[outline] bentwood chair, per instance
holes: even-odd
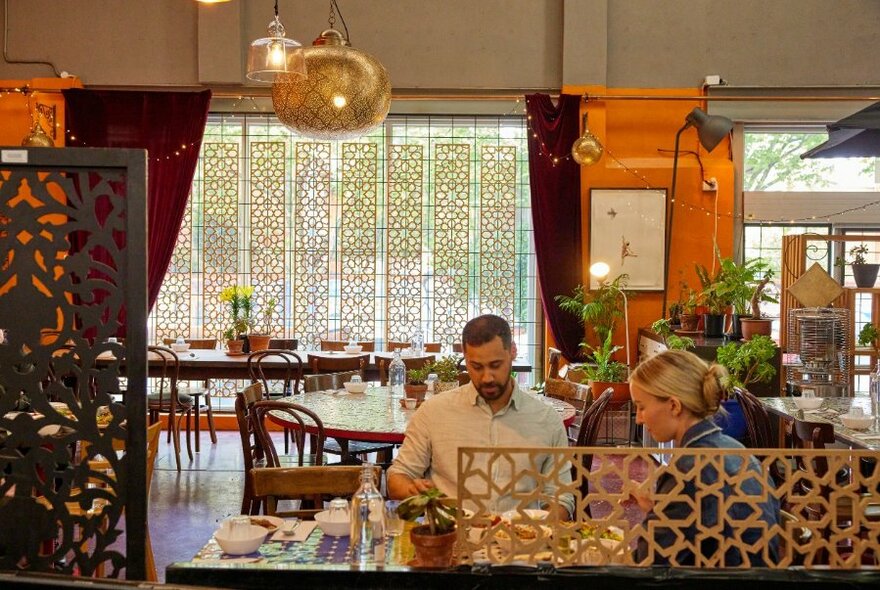
[[[350,341],[344,340],[335,340],[321,339],[320,344],[320,349],[323,351],[344,351],[344,347],[348,345]],[[356,344],[362,347],[362,352],[375,352],[375,341],[357,341]]]
[[[596,446],[600,426],[609,403],[613,395],[613,389],[608,387],[584,412],[576,441],[576,447],[592,447]],[[589,474],[592,468],[593,454],[585,454],[581,456],[582,462],[581,466],[585,477],[580,478],[579,487],[582,498],[587,498],[589,494]],[[587,515],[591,516],[590,502],[586,502]],[[577,470],[573,464],[572,469],[572,477],[577,478]]]
[[[195,452],[200,452],[200,414],[203,409],[206,414],[210,437],[212,444],[217,444],[217,438],[211,400],[211,392],[212,384],[210,379],[205,379],[201,385],[193,385],[188,381],[180,387],[186,390],[183,392],[193,397]],[[213,350],[217,348],[217,338],[188,338],[183,340],[190,345],[190,350]],[[166,347],[170,347],[176,340],[171,338],[164,338],[163,342]]]
[[[548,377],[544,384],[544,394],[548,397],[554,398],[571,404],[575,409],[575,417],[572,423],[568,428],[569,441],[571,445],[576,445],[580,430],[583,420],[584,412],[591,399],[591,394],[589,386],[571,382],[561,379]]]
[[[560,378],[560,369],[562,361],[562,354],[560,350],[552,347],[548,347],[548,372],[547,379],[556,379]]]
[[[193,461],[193,454],[190,435],[191,431],[190,421],[193,407],[193,397],[178,392],[178,380],[180,363],[177,354],[170,349],[160,346],[148,346],[148,359],[151,366],[151,379],[152,383],[147,398],[147,406],[151,425],[159,420],[160,414],[168,414],[168,423],[169,436],[172,440],[174,448],[177,470],[181,472],[180,449],[180,421],[186,418],[186,440],[189,459]]]
[[[303,390],[307,393],[321,391],[340,389],[344,387],[344,383],[350,381],[352,377],[357,376],[363,377],[361,370],[354,370],[352,371],[345,371],[333,373],[325,373],[313,374],[304,376],[303,383]]]
[[[433,363],[435,359],[435,355],[427,355],[429,356],[415,357],[401,357],[402,362],[403,361],[407,371],[414,369],[420,368],[429,363]],[[380,382],[381,386],[386,386],[388,382],[388,368],[391,362],[391,359],[381,358],[377,359]]]
[[[315,466],[284,468],[258,468],[253,470],[254,491],[257,496],[265,499],[265,514],[286,517],[295,517],[313,520],[315,514],[323,509],[323,499],[335,497],[351,497],[359,490],[362,468],[358,466],[335,466]],[[287,511],[277,511],[278,499],[309,498],[315,500],[313,508],[303,508]],[[376,466],[375,481],[380,481],[381,470]]]
[[[407,349],[412,347],[411,342],[397,341],[388,341],[386,345],[386,350],[390,352],[400,349]],[[429,352],[440,353],[442,349],[442,344],[438,342],[424,343],[424,351]]]
[[[303,364],[300,356],[292,351],[279,349],[267,349],[250,353],[247,363],[247,369],[252,381],[262,383],[265,399],[269,400],[299,394],[303,372]],[[290,431],[285,430],[284,437],[285,453],[289,452]],[[281,365],[281,368],[272,368],[273,378],[267,377],[269,363]]]
[[[343,382],[350,380],[351,374],[359,374],[363,380],[365,368],[369,355],[328,357],[312,355],[307,355],[312,374],[308,377],[314,379],[308,387],[319,387],[311,391],[317,391],[329,388],[323,385],[327,381],[322,379],[330,374],[335,375],[330,388],[337,389],[343,387]],[[360,462],[368,453],[377,453],[377,463],[387,463],[394,448],[394,444],[354,441],[338,438],[331,438],[325,442],[324,451],[329,454],[340,455],[342,463],[351,464]]]
[[[272,338],[269,342],[269,349],[296,350],[298,346],[298,339],[295,338],[291,339],[278,339]]]

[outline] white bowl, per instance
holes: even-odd
[[[265,527],[254,525],[250,525],[249,533],[241,538],[232,539],[227,536],[229,533],[227,528],[223,527],[214,532],[214,536],[224,553],[231,555],[242,555],[252,553],[258,550],[265,539],[268,531]]]
[[[345,353],[358,353],[362,352],[362,348],[364,348],[360,345],[347,345],[343,348]]]
[[[325,510],[316,514],[314,518],[317,523],[317,525],[323,532],[326,535],[334,537],[342,537],[349,536],[350,532],[350,520],[340,521],[329,521],[329,511]]]
[[[806,410],[818,409],[823,403],[823,398],[817,397],[810,398],[806,397],[794,397],[793,399],[795,404],[799,409]]]
[[[356,383],[358,382],[346,382],[343,384],[345,389],[348,393],[363,393],[366,391],[368,384],[365,382]]]
[[[190,343],[171,343],[171,349],[176,352],[187,352],[190,348]]]
[[[852,429],[861,430],[869,428],[874,422],[874,415],[863,415],[841,414],[839,417],[844,426]]]

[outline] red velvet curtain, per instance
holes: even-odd
[[[193,92],[135,91],[68,89],[63,91],[66,103],[67,146],[72,147],[99,147],[145,149],[148,153],[148,299],[150,310],[155,303],[170,261],[184,215],[205,128],[211,96],[211,90]]]
[[[569,361],[579,360],[579,343],[583,340],[584,330],[575,317],[561,310],[554,298],[560,294],[569,294],[582,281],[580,166],[570,158],[571,146],[579,136],[579,114],[581,95],[561,95],[556,106],[547,94],[526,95],[527,113],[529,117],[529,166],[534,237],[543,308],[549,328],[558,347]]]

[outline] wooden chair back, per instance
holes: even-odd
[[[388,352],[392,352],[398,349],[407,349],[412,347],[411,342],[397,341],[388,341],[386,344],[386,349]],[[441,343],[437,342],[433,342],[431,343],[425,343],[424,348],[425,352],[432,352],[439,353],[442,349]]]
[[[259,401],[253,404],[251,417],[257,438],[265,453],[267,467],[280,467],[281,463],[273,441],[266,425],[267,414],[274,411],[283,414],[286,422],[298,425],[292,428],[298,453],[298,466],[305,464],[304,445],[307,428],[310,439],[310,452],[313,457],[313,465],[321,465],[326,438],[323,423],[316,413],[301,405],[283,401]]]
[[[415,357],[401,357],[408,372],[411,369],[424,367],[423,366],[428,363],[433,363],[435,359],[435,355],[427,355],[429,356]],[[388,366],[390,365],[391,359],[381,358],[377,358],[380,383],[383,386],[387,385],[388,379]]]
[[[180,362],[177,354],[169,348],[162,346],[156,346],[150,345],[148,349],[148,360],[150,364],[151,393],[157,394],[157,400],[148,402],[151,408],[157,408],[161,411],[170,411],[173,415],[180,406],[178,395],[178,386]]]
[[[358,370],[333,373],[328,373],[308,375],[304,376],[303,387],[305,392],[323,391],[333,389],[339,389],[343,387],[345,382],[350,381],[353,376],[358,375],[363,378],[362,372]]]
[[[591,404],[586,409],[582,418],[581,425],[576,442],[577,447],[595,447],[601,422],[613,394],[613,389],[609,387]],[[589,476],[592,466],[593,454],[583,454],[581,458],[584,477],[580,478],[579,487],[582,498],[587,498],[589,494]],[[577,477],[576,469],[572,465],[572,473],[573,479]],[[589,502],[587,505],[587,513],[590,514]]]
[[[584,412],[591,400],[591,394],[589,386],[568,381],[561,379],[548,377],[544,384],[544,394],[548,397],[564,401],[575,407],[575,417],[569,429],[569,442],[572,446],[576,445],[580,430],[583,423]]]
[[[288,350],[274,349],[268,349],[250,353],[247,363],[247,369],[252,381],[262,383],[264,396],[268,399],[272,397],[290,396],[299,393],[300,385],[303,375],[303,364],[299,355]],[[269,378],[266,374],[268,370],[266,366],[270,362],[274,364],[278,363],[282,365],[282,378],[275,377]],[[279,390],[273,391],[270,387],[270,383],[280,383]],[[277,374],[277,368],[272,371]]]
[[[552,347],[548,347],[548,370],[547,379],[559,379],[559,372],[563,358],[560,350]]]
[[[320,349],[324,351],[344,351],[344,347],[348,345],[350,341],[344,340],[331,340],[321,339],[320,345]],[[362,352],[375,352],[375,341],[357,341],[356,344],[362,346]]]
[[[266,499],[266,514],[287,517],[294,516],[313,520],[315,513],[322,511],[321,502],[322,497],[351,497],[359,489],[362,466],[306,466],[304,467],[260,468],[253,471],[254,492],[258,496]],[[277,499],[318,497],[317,507],[313,509],[303,509],[279,512],[277,508]],[[375,467],[375,481],[380,481],[381,471],[380,467]]]
[[[772,438],[770,417],[763,405],[758,398],[748,391],[740,388],[734,388],[732,394],[739,403],[743,411],[746,420],[747,434],[746,446],[750,448],[770,448],[774,447]]]
[[[269,342],[269,348],[271,349],[292,350],[296,350],[298,346],[298,339],[295,338],[291,339],[278,339],[272,338]]]
[[[833,444],[835,440],[833,424],[823,422],[813,422],[795,417],[792,426],[792,442],[794,448],[809,449],[824,449],[827,444]],[[814,473],[819,477],[824,477],[828,471],[828,463],[825,457],[816,457],[808,462],[796,456],[796,468],[800,471],[809,471]]]
[[[369,360],[369,354],[337,356],[328,357],[308,354],[308,364],[313,374],[326,373],[332,373],[344,371],[358,371],[363,379],[365,375],[366,366]]]
[[[218,338],[185,338],[184,341],[190,344],[190,349],[197,350],[213,350],[217,348]],[[176,338],[163,338],[163,344],[168,347],[169,347],[176,342]]]
[[[254,404],[263,398],[263,384],[258,382],[245,387],[243,391],[237,393],[235,403],[235,414],[241,440],[243,456],[243,467],[245,475],[245,483],[242,504],[241,514],[256,514],[259,506],[253,493],[251,473],[254,466],[265,466],[265,451],[257,435],[253,420],[251,418]]]

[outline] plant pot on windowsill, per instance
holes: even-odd
[[[858,288],[873,288],[880,270],[880,264],[851,264],[854,280]]]

